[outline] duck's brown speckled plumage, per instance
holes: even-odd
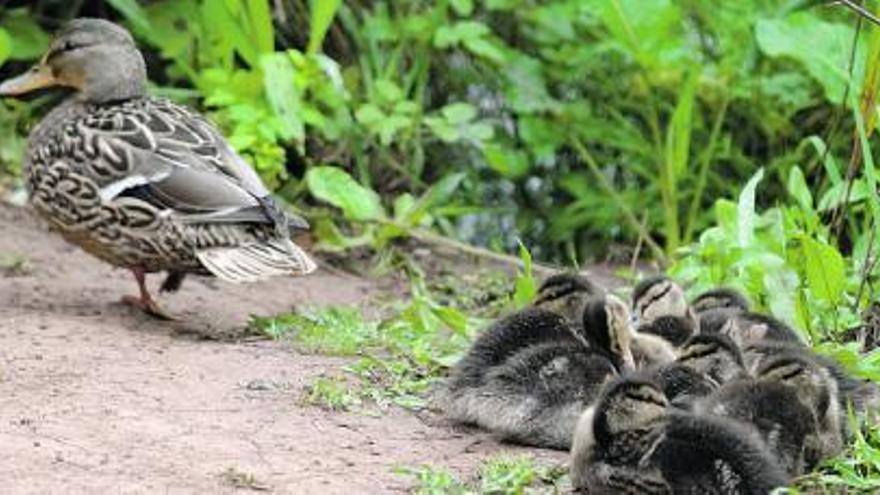
[[[253,170],[234,152],[216,128],[197,113],[173,102],[145,95],[144,62],[127,32],[114,24],[97,19],[77,19],[64,26],[40,64],[26,74],[0,85],[1,94],[20,94],[44,86],[71,86],[77,91],[49,113],[32,132],[23,166],[33,206],[64,238],[112,265],[132,269],[141,283],[144,273],[161,271],[209,274],[231,282],[249,282],[280,274],[303,274],[313,271],[316,265],[289,238],[291,229],[306,228],[305,221],[282,212]],[[122,68],[120,74],[104,73],[115,65]]]

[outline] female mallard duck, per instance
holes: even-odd
[[[145,62],[128,31],[112,23],[97,19],[76,19],[64,25],[39,63],[25,73],[0,84],[0,95],[19,95],[47,87],[69,87],[75,91],[47,115],[32,132],[23,165],[32,205],[64,238],[111,265],[131,269],[139,285],[140,297],[123,299],[156,316],[165,317],[145,286],[145,273],[163,271],[170,272],[163,289],[176,290],[184,273],[213,275],[230,282],[250,282],[281,274],[301,275],[315,270],[315,263],[289,239],[291,230],[308,228],[303,219],[283,213],[255,172],[235,153],[216,128],[197,113],[168,101],[147,96]]]
[[[693,414],[669,408],[668,400],[657,383],[639,374],[614,380],[605,386],[595,406],[585,410],[577,424],[572,443],[571,479],[574,488],[592,494],[660,494],[683,493],[720,494],[765,494],[787,484],[787,477],[758,436],[750,429],[726,418]]]

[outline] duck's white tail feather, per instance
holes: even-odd
[[[198,250],[196,256],[205,268],[219,278],[225,281],[235,283],[253,282],[280,275],[303,275],[313,272],[317,267],[314,261],[298,246],[288,239],[278,239],[265,242],[248,244],[236,247],[209,248]]]

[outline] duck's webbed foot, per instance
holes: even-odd
[[[163,310],[155,301],[150,294],[145,283],[145,270],[141,267],[133,267],[131,270],[139,286],[140,296],[124,296],[120,302],[137,308],[149,315],[162,320],[173,320],[173,317]]]

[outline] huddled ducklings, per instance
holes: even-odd
[[[478,425],[507,439],[527,444],[564,449],[569,448],[573,429],[580,413],[596,396],[603,383],[611,376],[635,367],[631,346],[630,318],[626,305],[617,298],[607,296],[592,299],[585,304],[581,325],[574,330],[561,315],[542,309],[530,308],[501,319],[488,329],[476,340],[467,354],[456,366],[444,388],[439,393],[438,404],[451,420]]]
[[[729,381],[747,376],[741,351],[730,338],[720,335],[696,335],[683,344],[676,362],[646,371],[654,377],[673,406],[688,410],[695,399],[710,394]]]
[[[768,493],[787,484],[788,477],[753,431],[736,422],[720,417],[672,410],[658,383],[637,375],[615,380],[605,387],[596,405],[583,413],[575,431],[572,450],[571,479],[575,489],[592,494],[656,494],[689,493],[749,494]]]
[[[732,418],[753,426],[759,432],[772,452],[779,458],[790,475],[797,476],[813,468],[823,458],[839,453],[843,441],[836,383],[825,370],[801,354],[792,352],[774,356],[762,363],[755,373],[755,377],[729,382],[707,397],[698,401],[695,407],[696,411]]]
[[[699,314],[704,312],[722,309],[722,310],[746,312],[750,310],[751,304],[746,296],[737,290],[729,287],[718,287],[703,292],[699,295],[691,302],[691,306],[695,312]]]
[[[687,302],[684,291],[680,286],[667,277],[659,276],[642,280],[634,289],[632,297],[632,307],[638,331],[644,334],[651,334],[659,336],[675,346],[680,346],[689,338],[698,332],[698,321],[694,311]]]

